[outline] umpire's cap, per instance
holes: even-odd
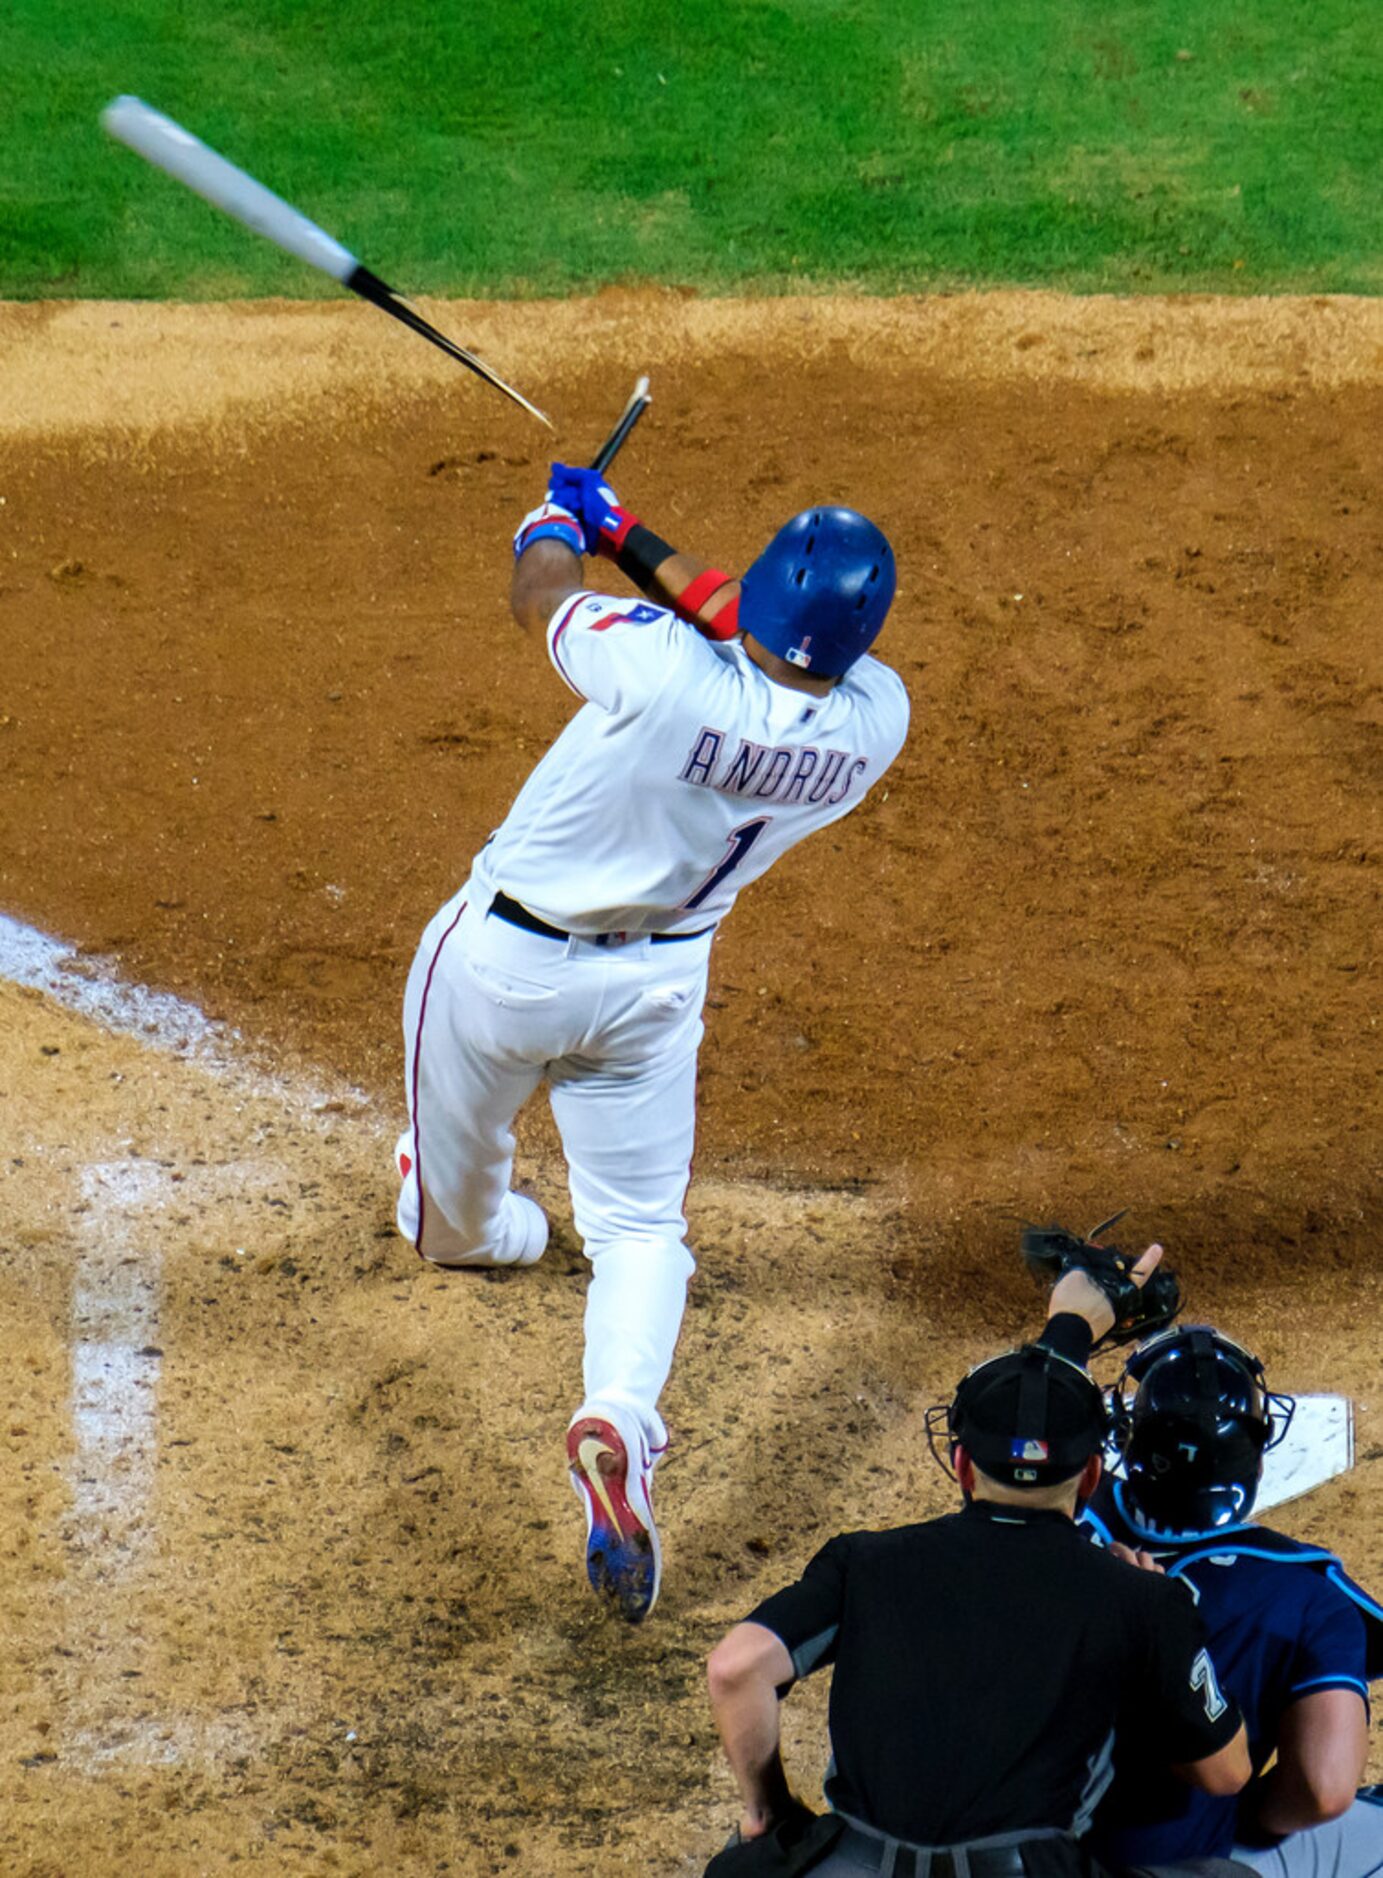
[[[963,1445],[977,1467],[991,1478],[1018,1488],[1052,1485],[1074,1477],[1103,1446],[1110,1424],[1102,1391],[1080,1366],[1040,1346],[1032,1343],[995,1357],[973,1369],[960,1384],[948,1413],[949,1440]]]

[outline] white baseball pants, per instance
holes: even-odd
[[[558,940],[520,929],[487,912],[493,889],[474,879],[440,910],[425,931],[408,978],[404,1011],[409,1128],[399,1141],[399,1230],[424,1255],[446,1265],[513,1263],[521,1250],[525,1224],[509,1195],[514,1144],[511,1122],[523,1103],[545,1079],[566,1157],[575,1222],[592,1267],[585,1314],[584,1401],[632,1410],[656,1450],[665,1439],[655,1406],[669,1372],[694,1261],[685,1241],[684,1203],[693,1143],[696,1056],[700,1039],[711,935],[661,945],[644,938],[609,947],[579,939]]]

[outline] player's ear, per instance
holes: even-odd
[[[1101,1454],[1097,1453],[1089,1458],[1079,1477],[1077,1487],[1077,1503],[1082,1506],[1094,1495],[1103,1473],[1103,1462]]]
[[[972,1498],[975,1484],[975,1471],[972,1459],[962,1444],[957,1442],[952,1444],[951,1457],[956,1478],[966,1499]]]

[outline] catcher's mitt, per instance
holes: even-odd
[[[1170,1324],[1181,1308],[1180,1287],[1175,1272],[1160,1264],[1140,1289],[1129,1276],[1137,1258],[1114,1246],[1097,1244],[1098,1236],[1116,1224],[1124,1215],[1122,1211],[1100,1224],[1084,1239],[1057,1224],[1046,1227],[1024,1224],[1020,1243],[1024,1260],[1033,1274],[1052,1286],[1070,1269],[1082,1270],[1103,1292],[1115,1313],[1115,1325],[1095,1342],[1094,1349],[1140,1339]]]

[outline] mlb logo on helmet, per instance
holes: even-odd
[[[1049,1457],[1049,1444],[1044,1440],[1032,1438],[1017,1438],[1011,1442],[1011,1458],[1017,1462],[1046,1462]]]

